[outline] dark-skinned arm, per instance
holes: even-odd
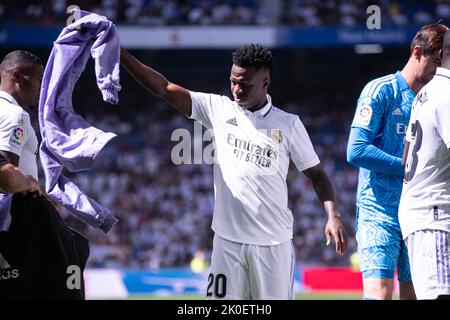
[[[152,94],[163,99],[172,106],[189,117],[191,116],[192,102],[188,90],[167,80],[161,73],[142,63],[126,50],[122,47],[120,58],[121,64],[133,78]]]
[[[19,166],[20,157],[17,155],[13,153],[8,151],[0,150],[0,155],[4,157],[8,163],[9,163],[17,167]]]
[[[312,181],[313,187],[319,199],[323,204],[325,210],[328,216],[328,221],[325,228],[325,233],[328,246],[331,241],[331,236],[334,239],[336,252],[342,255],[346,250],[348,239],[346,232],[341,220],[341,216],[336,205],[336,195],[335,190],[329,178],[323,169],[320,164],[317,165],[302,172]]]
[[[0,169],[0,192],[7,193],[29,192],[36,196],[40,196],[45,195],[45,193],[37,181],[31,176],[25,176],[22,172],[18,167],[19,165],[20,157],[13,153],[8,151],[0,150],[0,154],[4,159]]]
[[[26,176],[15,166],[9,163],[0,166],[0,191],[4,193],[8,193],[29,192],[33,193],[37,195],[42,195],[42,191],[40,186],[36,180],[30,176]]]
[[[41,196],[42,193],[41,188],[36,180],[30,176],[26,176],[19,170],[17,166],[10,162],[14,162],[18,164],[20,158],[16,155],[10,152],[4,151],[0,151],[0,192],[6,193],[31,192]]]

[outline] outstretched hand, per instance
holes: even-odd
[[[331,238],[333,238],[335,243],[335,251],[341,255],[343,255],[347,247],[348,242],[348,238],[344,227],[339,216],[335,216],[328,219],[325,229],[325,233],[328,246],[331,242]]]

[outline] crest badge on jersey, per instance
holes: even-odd
[[[372,112],[372,108],[370,105],[366,104],[361,106],[358,113],[357,113],[355,117],[354,124],[363,125],[367,126],[368,125],[369,125],[372,115],[373,111]]]
[[[11,131],[9,141],[10,145],[12,145],[17,147],[21,147],[24,141],[25,137],[25,131],[23,127],[17,126],[19,127],[16,127]]]
[[[280,129],[275,129],[272,134],[272,139],[273,141],[278,143],[279,145],[282,142],[283,138],[282,134]]]

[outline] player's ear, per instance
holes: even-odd
[[[12,73],[12,77],[15,83],[16,82],[20,82],[21,77],[21,73],[18,69],[14,69]]]
[[[420,60],[423,54],[423,51],[421,47],[419,46],[414,46],[412,54],[417,61],[421,61]]]
[[[270,84],[270,76],[267,76],[264,80],[263,84],[263,88],[266,90],[267,90]]]
[[[12,78],[14,82],[20,85],[24,84],[23,83],[24,77],[22,72],[18,69],[14,69],[12,73]]]
[[[442,62],[443,55],[443,51],[441,48],[439,51],[439,56]]]

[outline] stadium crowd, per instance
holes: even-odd
[[[450,0],[429,1],[421,0],[410,1],[402,0],[387,0],[367,1],[345,0],[264,0],[260,1],[252,0],[150,0],[80,0],[76,1],[58,0],[3,0],[0,4],[0,23],[19,24],[41,24],[45,25],[62,24],[66,22],[67,18],[66,10],[69,5],[77,5],[82,9],[104,15],[118,24],[149,25],[157,26],[166,25],[265,25],[284,24],[308,27],[335,26],[352,26],[365,25],[367,17],[366,10],[369,5],[379,5],[382,13],[383,25],[403,26],[408,24],[413,25],[422,25],[435,22],[437,17],[447,20],[450,16]]]

